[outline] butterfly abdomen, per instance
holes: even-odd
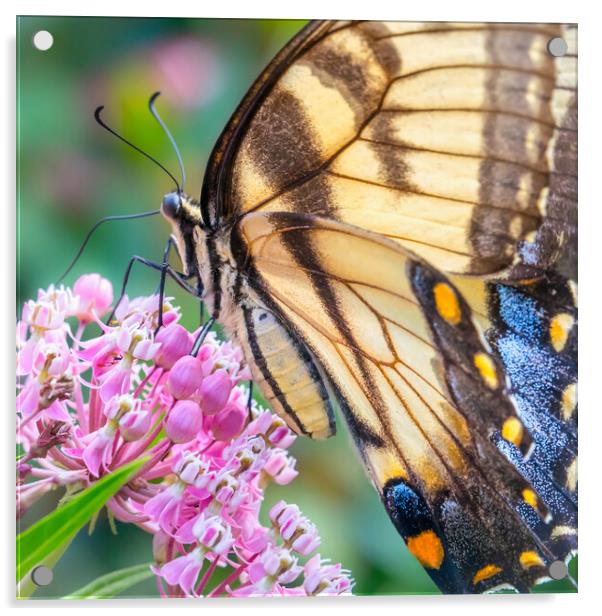
[[[248,349],[247,358],[253,358],[251,364],[256,380],[263,394],[273,407],[286,421],[294,432],[316,438],[326,438],[335,433],[335,421],[328,394],[318,369],[307,349],[284,328],[272,312],[260,306],[252,308],[247,307],[243,309],[244,327],[239,334],[242,344]]]

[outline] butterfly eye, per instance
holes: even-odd
[[[162,211],[166,217],[171,219],[175,219],[179,212],[181,205],[181,196],[177,192],[173,192],[164,196],[162,203]]]

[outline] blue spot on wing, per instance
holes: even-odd
[[[513,330],[519,333],[523,337],[530,339],[541,337],[544,333],[544,329],[542,321],[543,313],[535,300],[521,293],[516,288],[499,285],[497,289],[499,301],[499,311],[501,319]]]
[[[508,375],[519,416],[534,439],[535,446],[531,457],[526,460],[514,446],[504,441],[498,433],[494,438],[498,447],[513,463],[525,478],[529,480],[552,514],[552,525],[546,525],[528,505],[521,505],[518,510],[525,522],[545,541],[549,541],[551,527],[558,524],[577,527],[577,494],[569,492],[565,485],[566,469],[577,453],[577,442],[574,424],[562,420],[559,412],[561,397],[566,386],[577,379],[576,346],[565,353],[555,353],[548,342],[549,316],[567,308],[559,304],[562,289],[543,283],[531,288],[520,288],[497,285],[491,286],[494,299],[493,328],[487,333]],[[565,556],[563,551],[572,546],[563,546],[559,551],[559,557]]]
[[[428,506],[424,499],[416,492],[402,481],[392,486],[385,492],[386,498],[386,506],[394,522],[400,531],[404,538],[415,535],[425,530],[433,527],[432,515]]]

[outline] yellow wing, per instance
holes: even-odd
[[[402,244],[445,272],[494,275],[517,279],[531,275],[533,268],[551,267],[569,244],[569,268],[575,266],[577,133],[576,114],[576,27],[554,25],[512,24],[369,22],[314,22],[288,45],[259,79],[224,132],[209,166],[203,198],[213,209],[210,219],[232,218],[251,211],[284,211],[316,214],[378,232]],[[569,55],[554,59],[546,49],[550,38],[564,36],[569,46]]]
[[[473,324],[470,308],[450,282],[423,260],[381,236],[323,218],[282,212],[247,214],[232,231],[232,249],[242,277],[280,322],[309,349],[332,385],[372,481],[380,493],[390,515],[410,549],[441,588],[449,592],[479,592],[507,582],[522,591],[544,575],[547,563],[561,557],[549,532],[533,531],[518,513],[524,506],[546,526],[547,509],[530,486],[489,439],[499,433],[513,450],[528,456],[532,443],[507,392],[504,372]]]

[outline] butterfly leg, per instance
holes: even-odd
[[[170,236],[167,241],[164,252],[162,262],[163,268],[161,269],[160,280],[157,291],[159,298],[159,306],[158,323],[155,333],[155,336],[163,325],[163,305],[165,290],[165,286],[167,273],[165,267],[168,263],[171,249],[174,243],[172,236]]]
[[[122,284],[120,295],[113,309],[106,322],[108,324],[112,321],[113,317],[125,294],[132,268],[135,263],[140,263],[150,268],[160,272],[165,272],[164,276],[168,276],[173,280],[183,289],[194,296],[198,295],[197,289],[186,282],[189,277],[186,274],[176,271],[168,262],[158,263],[137,255],[131,258],[126,269]]]
[[[249,388],[247,400],[247,405],[248,421],[249,423],[253,420],[252,411],[253,387],[253,382],[251,379],[249,382]]]
[[[197,356],[198,352],[211,328],[215,322],[216,318],[211,317],[201,328],[197,337],[194,342],[190,355]]]

